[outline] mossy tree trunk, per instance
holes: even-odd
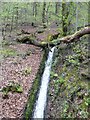
[[[65,0],[63,0],[62,3],[62,26],[63,36],[66,36],[67,34],[67,21],[69,13],[68,11],[67,2],[66,4]]]
[[[81,39],[79,39],[79,38],[87,34],[90,34],[90,27],[84,27],[84,28],[78,31],[71,35],[66,36],[61,38],[56,39],[49,42],[49,46],[54,47],[52,46],[60,45],[62,41],[62,43],[68,43],[75,42]],[[27,43],[32,44],[39,47],[44,48],[48,47],[48,42],[42,41],[44,42],[41,42],[37,40],[32,39],[29,35],[27,36],[22,37],[24,36],[22,36],[17,38],[17,41],[24,43],[29,42]]]

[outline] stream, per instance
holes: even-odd
[[[55,47],[54,46],[51,50],[50,52],[49,50],[48,58],[46,62],[45,67],[41,80],[41,84],[38,96],[38,99],[37,99],[34,111],[33,118],[44,118],[44,113],[46,105],[47,97],[47,90],[49,82],[50,76],[51,67],[53,58],[54,51]]]

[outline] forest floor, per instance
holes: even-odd
[[[23,111],[28,98],[28,94],[29,90],[32,86],[33,82],[35,78],[35,76],[38,70],[40,63],[41,62],[43,53],[39,50],[41,49],[36,47],[35,46],[22,44],[18,44],[14,45],[8,45],[10,46],[4,49],[5,52],[9,51],[9,56],[3,59],[2,64],[2,80],[0,84],[2,88],[9,85],[13,83],[13,82],[19,84],[23,90],[22,90],[20,94],[19,91],[15,91],[15,93],[13,90],[8,93],[8,96],[4,97],[5,95],[1,97],[2,99],[2,113],[3,117],[8,118],[14,118],[21,117],[24,111]],[[14,54],[19,54],[15,56]],[[14,57],[10,56],[13,55],[14,55]],[[28,51],[28,56],[27,54]],[[26,52],[26,57],[25,55]],[[6,54],[8,53],[4,53]]]
[[[0,51],[3,57],[2,60],[0,67],[1,67],[1,78],[2,80],[0,81],[1,91],[3,88],[3,92],[0,92],[1,103],[0,103],[2,107],[0,110],[1,110],[0,116],[4,117],[5,118],[21,118],[23,114],[25,106],[27,102],[28,98],[28,93],[33,84],[35,78],[39,68],[39,66],[43,56],[43,51],[42,49],[32,45],[26,44],[17,43],[15,40],[17,33],[21,32],[21,29],[23,29],[26,31],[30,32],[31,34],[35,34],[37,30],[40,30],[41,28],[29,26],[25,26],[21,28],[20,29],[20,30],[13,31],[10,37],[9,38],[9,33],[7,33],[6,38],[7,39],[2,42],[2,48]],[[49,30],[44,29],[44,32],[42,29],[39,34],[38,32],[36,35],[36,39],[40,40],[47,39],[48,34],[57,34],[57,32],[55,28],[53,29]]]
[[[89,37],[85,36],[79,42],[67,45],[62,44],[56,49],[53,62],[51,73],[51,77],[48,92],[48,100],[46,112],[46,118],[54,118],[52,119],[59,118],[88,118],[89,120],[89,111],[90,109],[89,104],[90,106],[89,87],[90,73],[88,66],[89,68],[90,55],[88,52],[88,38]]]
[[[31,26],[22,26],[16,30],[12,32],[11,37],[9,37],[9,32],[7,33],[6,38],[7,39],[2,42],[2,48],[0,51],[3,57],[0,66],[2,69],[1,79],[0,84],[0,89],[1,91],[3,87],[4,88],[2,92],[0,92],[1,103],[0,103],[2,107],[0,110],[1,110],[0,116],[4,117],[5,118],[21,118],[23,114],[29,95],[28,93],[32,86],[37,73],[44,53],[42,49],[38,47],[32,45],[19,43],[15,41],[16,37],[19,37],[19,33],[25,36],[30,34],[22,34],[21,30],[23,30],[28,33],[35,35],[35,39],[39,40],[40,41],[46,40],[53,34],[57,36],[60,31],[60,29],[54,24],[53,24],[47,28],[43,28],[42,26],[35,27]],[[48,92],[48,98],[46,112],[46,118],[87,118],[89,109],[87,105],[90,105],[90,100],[89,96],[88,85],[90,77],[90,74],[88,74],[88,66],[90,58],[90,56],[88,53],[88,43],[87,36],[82,38],[82,41],[70,45],[62,44],[56,48],[53,62],[52,67],[50,81]]]

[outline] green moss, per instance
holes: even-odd
[[[32,70],[31,67],[26,67],[22,72],[22,74],[26,76],[30,74]]]
[[[46,42],[41,42],[42,45],[46,44]]]
[[[0,54],[4,57],[15,56],[17,55],[17,52],[14,50],[9,48],[5,49],[7,48],[0,50]]]
[[[44,66],[45,68],[45,63],[47,56],[47,52],[44,52],[43,58],[40,65],[38,72],[35,79],[33,83],[33,85],[28,94],[29,94],[28,101],[26,105],[25,110],[23,116],[26,120],[29,120],[32,116],[32,114],[34,107],[35,102],[39,88],[42,74],[43,74]]]
[[[50,85],[51,88],[49,88],[50,98],[50,102],[52,103],[50,107],[52,108],[53,105],[54,112],[53,110],[52,113],[56,113],[56,114],[60,119],[60,117],[67,118],[74,118],[79,116],[81,118],[87,118],[88,116],[88,108],[90,104],[90,99],[88,95],[88,81],[86,81],[86,77],[82,77],[81,75],[86,76],[88,75],[87,66],[88,68],[87,63],[85,66],[84,61],[88,60],[87,55],[87,48],[84,43],[84,40],[83,43],[76,44],[76,43],[69,46],[68,45],[64,48],[63,49],[59,48],[58,49],[55,54],[56,54],[55,58],[54,58],[55,63],[53,67],[52,68],[51,80]],[[58,110],[61,108],[59,106],[57,112],[56,106],[58,106],[58,105],[62,106],[62,110]],[[57,73],[58,76],[54,77],[54,73],[55,74]],[[59,81],[59,77],[62,76],[63,74],[63,80],[62,77]],[[84,69],[83,73],[80,71]],[[62,84],[63,83],[64,84],[60,85],[60,80]],[[51,113],[48,114],[52,115]],[[54,117],[54,116],[55,115],[51,116]],[[66,100],[66,105],[65,103]],[[52,91],[53,89],[53,93]]]
[[[22,93],[23,91],[23,89],[21,85],[17,83],[14,83],[13,81],[11,82],[7,85],[7,86],[2,88],[1,92],[3,93],[3,97],[8,96],[8,94],[10,91],[13,92]]]
[[[5,41],[2,41],[1,45],[4,47],[5,46],[9,46],[10,42],[9,44],[9,41],[3,40]]]

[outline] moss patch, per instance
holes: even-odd
[[[8,82],[10,83],[5,87],[3,87],[1,91],[3,94],[3,98],[7,98],[8,96],[9,91],[10,92],[14,92],[21,93],[23,92],[23,89],[21,85],[17,83],[12,82]]]
[[[15,50],[8,48],[2,48],[4,49],[0,50],[0,54],[4,57],[8,57],[12,56],[13,57],[17,55],[17,52]]]

